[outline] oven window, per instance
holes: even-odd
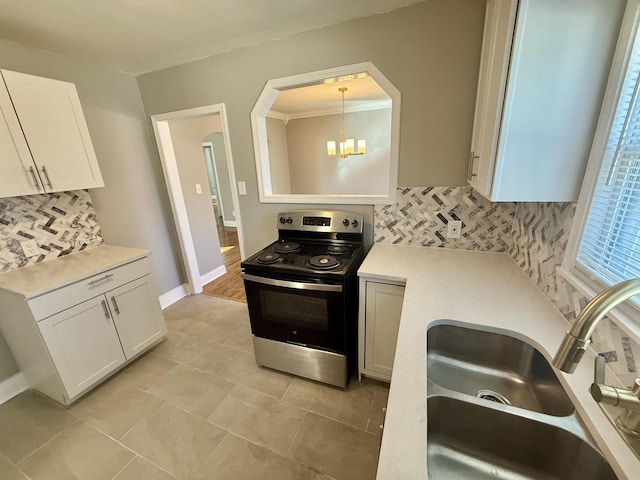
[[[311,297],[298,295],[286,292],[272,291],[262,291],[260,292],[262,299],[261,303],[267,318],[279,319],[280,322],[294,327],[306,328],[325,331],[329,328],[328,319],[329,314],[328,309],[327,299],[323,297]]]
[[[263,338],[309,346],[339,353],[343,353],[345,349],[346,314],[345,295],[341,292],[336,292],[300,289],[269,285],[258,282],[245,280],[245,286],[252,330],[253,334]]]

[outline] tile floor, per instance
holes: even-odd
[[[28,390],[0,406],[0,477],[4,480],[24,479],[157,480],[246,480],[365,480],[374,479],[379,451],[378,427],[388,394],[388,385],[374,381],[353,379],[345,391],[258,367],[254,363],[246,304],[200,295],[185,298],[164,311],[169,331],[168,339],[67,409],[63,408],[37,393]]]

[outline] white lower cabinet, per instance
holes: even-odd
[[[150,272],[149,260],[145,257],[116,267],[104,269],[95,274],[28,298],[0,288],[0,303],[7,309],[0,319],[2,332],[17,362],[31,387],[64,404],[68,404],[164,337],[166,328]]]
[[[164,321],[162,315],[157,307],[158,299],[147,276],[110,291],[106,295],[109,301],[112,317],[116,327],[124,354],[127,360],[131,359],[148,348],[162,338],[165,332]]]
[[[386,283],[376,280],[361,278],[360,282],[359,345],[359,374],[389,382],[391,378],[403,301],[404,293],[404,285],[399,283]]]
[[[125,356],[103,295],[89,300],[38,322],[40,332],[69,398],[73,398],[103,378],[119,366],[125,363]]]

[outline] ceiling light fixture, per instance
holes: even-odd
[[[345,139],[345,124],[344,101],[344,97],[345,93],[348,89],[346,87],[342,87],[337,90],[342,93],[342,139],[339,143],[339,152],[336,148],[336,141],[327,141],[327,151],[329,156],[340,157],[345,158],[351,155],[364,155],[366,148],[366,141],[363,139],[357,141],[357,151],[355,151],[355,140],[352,138]]]

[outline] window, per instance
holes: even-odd
[[[602,164],[591,203],[588,218],[577,258],[577,264],[607,284],[612,284],[630,278],[640,277],[640,36],[636,35],[634,43],[607,141]]]
[[[626,279],[640,277],[640,36],[637,31],[640,12],[640,0],[629,2],[625,15],[599,122],[591,154],[590,162],[578,208],[576,224],[581,236],[572,270],[579,278],[598,290]]]

